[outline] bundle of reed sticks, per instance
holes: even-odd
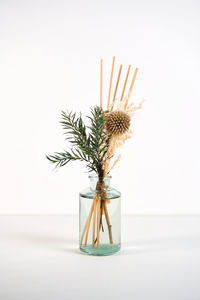
[[[100,234],[101,230],[104,231],[102,220],[103,216],[105,216],[105,220],[108,228],[109,240],[111,245],[114,243],[112,233],[112,227],[110,221],[107,204],[109,203],[109,198],[108,200],[104,178],[108,175],[110,168],[110,161],[116,148],[116,145],[118,145],[120,140],[123,142],[127,139],[127,134],[111,136],[110,143],[108,151],[107,156],[104,163],[104,173],[103,178],[99,179],[97,183],[96,189],[96,193],[93,199],[90,210],[83,229],[81,236],[80,245],[84,244],[86,247],[88,242],[88,236],[91,224],[92,222],[92,248],[96,245],[98,249],[100,246]],[[115,57],[114,55],[112,62],[109,85],[107,102],[105,110],[109,113],[118,110],[122,111],[128,114],[128,103],[132,93],[133,88],[136,78],[138,72],[138,68],[135,68],[128,92],[124,97],[131,68],[131,65],[129,65],[126,73],[125,79],[120,97],[117,98],[117,94],[120,79],[122,70],[122,64],[120,65],[119,70],[117,74],[117,78],[114,89],[113,97],[111,99],[111,94],[112,88],[113,78],[115,63]],[[103,61],[101,58],[100,65],[100,108],[103,109]],[[118,98],[118,107],[117,105],[117,100]]]

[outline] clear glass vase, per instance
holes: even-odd
[[[121,240],[121,193],[110,186],[111,175],[104,178],[100,178],[96,175],[89,175],[90,183],[90,187],[80,192],[79,217],[79,226],[80,248],[82,251],[90,255],[110,255],[120,250]]]

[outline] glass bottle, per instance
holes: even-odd
[[[80,246],[80,250],[90,255],[110,255],[120,250],[121,240],[121,193],[110,186],[111,175],[104,178],[100,178],[96,175],[89,175],[90,187],[80,192],[79,213],[79,230]]]

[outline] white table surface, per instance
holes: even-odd
[[[167,300],[200,300],[200,217],[196,216],[128,216],[122,218],[122,251],[112,256],[102,257],[87,256],[78,251],[78,217],[68,216],[0,216],[0,300],[35,300],[102,299]]]

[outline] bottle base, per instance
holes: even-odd
[[[120,250],[121,245],[119,244],[112,244],[114,245],[106,244],[101,244],[99,248],[96,247],[98,246],[92,247],[92,244],[90,244],[86,246],[82,245],[80,246],[80,250],[89,255],[98,256],[106,256],[114,254]]]

